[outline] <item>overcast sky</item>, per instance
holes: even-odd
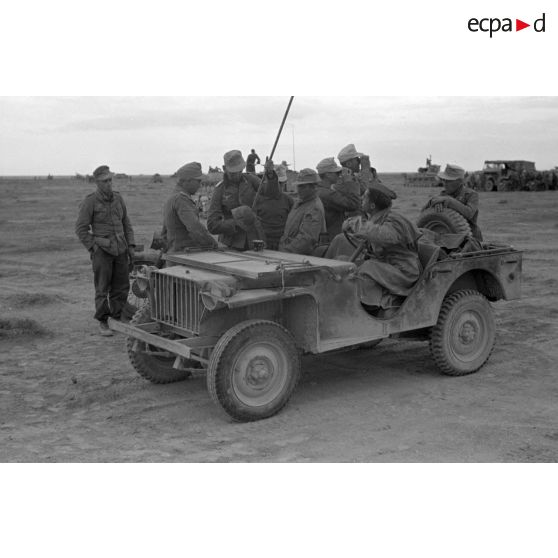
[[[270,151],[289,97],[0,97],[0,175],[25,175],[90,173],[99,164],[108,164],[114,172],[170,174],[186,162],[200,161],[205,171],[209,165],[221,165],[223,152],[239,148],[246,156],[252,146],[263,159]],[[296,168],[313,167],[324,157],[335,156],[346,143],[355,143],[358,150],[369,154],[378,171],[412,171],[424,164],[427,155],[432,154],[433,162],[444,165],[448,162],[460,164],[469,170],[480,169],[485,159],[524,159],[534,161],[540,170],[558,166],[558,97],[295,97],[275,158],[293,163],[293,130]]]

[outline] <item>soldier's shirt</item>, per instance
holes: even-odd
[[[318,243],[320,234],[326,233],[325,214],[323,205],[317,194],[309,200],[296,202],[289,214],[287,220],[284,233],[280,241],[279,250],[293,253],[310,255]]]
[[[125,252],[129,246],[135,246],[133,229],[129,220],[125,203],[119,192],[113,190],[112,195],[105,195],[99,189],[88,195],[81,204],[76,222],[75,229],[76,234],[87,250],[91,250],[96,245],[109,254],[116,256]]]

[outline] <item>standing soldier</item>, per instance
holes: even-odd
[[[255,165],[261,163],[259,156],[256,153],[254,149],[251,149],[251,153],[247,156],[246,167],[246,169],[247,173],[251,173],[254,174],[255,172]]]
[[[113,175],[108,166],[104,165],[97,168],[92,174],[97,186],[96,192],[89,194],[81,204],[75,227],[76,235],[90,253],[94,275],[96,318],[99,322],[100,335],[113,336],[107,324],[108,318],[120,319],[121,313],[127,299],[129,288],[129,261],[133,260],[135,243],[133,231],[124,202],[120,194],[112,190],[112,179]]]
[[[359,191],[361,199],[368,187],[372,184],[378,181],[376,173],[376,169],[371,167],[369,156],[356,151],[354,144],[348,144],[339,152],[338,157],[340,164],[345,169],[343,176],[345,180],[355,180],[359,186]]]
[[[265,233],[267,248],[273,250],[278,250],[280,240],[283,234],[288,215],[294,203],[292,198],[282,191],[282,186],[287,180],[286,169],[280,165],[274,167],[273,162],[267,161],[265,165],[265,175],[260,193],[255,203],[254,210],[261,223]]]
[[[194,247],[207,248],[215,248],[218,244],[199,220],[199,212],[193,197],[200,188],[201,182],[206,176],[202,173],[201,163],[193,162],[183,165],[176,173],[177,182],[175,191],[166,202],[163,209],[163,237],[166,241],[168,254],[182,251],[186,248]]]
[[[324,206],[327,233],[331,241],[337,234],[342,233],[342,226],[347,212],[354,212],[359,210],[361,203],[359,186],[354,180],[341,180],[342,167],[337,166],[333,157],[329,157],[319,162],[317,166],[317,170],[321,181],[317,189],[318,195]]]
[[[280,241],[279,250],[292,253],[311,255],[318,244],[320,235],[326,232],[324,207],[317,193],[317,187],[319,180],[317,173],[312,169],[306,168],[300,171],[297,183],[298,200],[294,205],[288,216],[284,233]]]
[[[211,201],[208,213],[207,226],[210,233],[219,235],[219,241],[231,248],[242,250],[246,249],[246,232],[243,227],[243,223],[236,221],[231,210],[241,206],[252,207],[260,181],[255,175],[242,173],[246,165],[240,151],[232,150],[224,154],[224,178],[215,188]]]

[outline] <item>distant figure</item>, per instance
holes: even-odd
[[[133,261],[135,244],[133,231],[124,201],[118,192],[112,190],[112,174],[108,166],[102,165],[93,171],[93,177],[97,185],[97,190],[87,196],[80,206],[75,228],[76,235],[90,253],[94,275],[96,318],[99,322],[99,331],[102,336],[113,336],[107,324],[108,318],[120,319],[122,310],[126,302],[129,290],[129,262]]]
[[[181,167],[175,174],[177,181],[175,191],[166,202],[163,209],[163,238],[165,239],[168,253],[180,252],[187,248],[197,247],[210,249],[217,247],[217,242],[200,222],[198,209],[192,197],[196,194],[200,187],[202,180],[207,177],[202,172],[201,164],[197,162],[192,162]]]
[[[251,153],[247,156],[246,165],[246,172],[249,173],[255,173],[255,165],[257,164],[261,164],[260,158],[259,157],[256,153],[254,149],[251,149]]]

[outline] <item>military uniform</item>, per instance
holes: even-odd
[[[464,217],[468,222],[472,231],[473,237],[482,241],[482,234],[480,229],[477,224],[479,208],[479,193],[463,185],[454,193],[450,194],[443,189],[438,196],[447,196],[451,201],[448,207],[456,211]],[[432,199],[422,208],[424,210],[432,206]]]
[[[326,233],[325,214],[324,207],[316,192],[313,197],[305,201],[300,200],[295,203],[287,218],[284,233],[280,240],[279,249],[281,251],[300,254],[310,255],[318,244],[320,234]]]
[[[186,248],[197,247],[213,248],[217,246],[217,242],[200,222],[198,209],[195,203],[187,193],[178,188],[166,202],[163,208],[163,237],[166,241],[168,254],[182,251]]]
[[[280,240],[283,234],[288,216],[292,208],[294,203],[293,199],[281,191],[280,184],[277,175],[273,179],[265,178],[262,188],[255,205],[254,210],[261,223],[265,236],[267,248],[273,250],[278,250]]]
[[[323,182],[318,186],[317,191],[319,197],[324,207],[327,233],[331,239],[342,232],[342,226],[347,214],[360,210],[361,198],[359,186],[354,180],[344,180],[340,185],[333,185]]]
[[[241,250],[245,249],[246,237],[245,232],[239,228],[231,213],[232,210],[243,205],[252,207],[260,182],[258,178],[250,174],[243,174],[240,184],[234,184],[225,176],[222,182],[216,186],[211,201],[208,213],[207,227],[210,233],[219,235],[219,241],[229,247]]]
[[[133,230],[129,219],[124,201],[118,192],[113,192],[109,195],[104,194],[99,190],[87,196],[80,206],[79,212],[75,227],[76,235],[90,253],[93,267],[95,291],[95,318],[101,322],[105,322],[110,317],[119,319],[129,291],[128,250],[135,245]]]

